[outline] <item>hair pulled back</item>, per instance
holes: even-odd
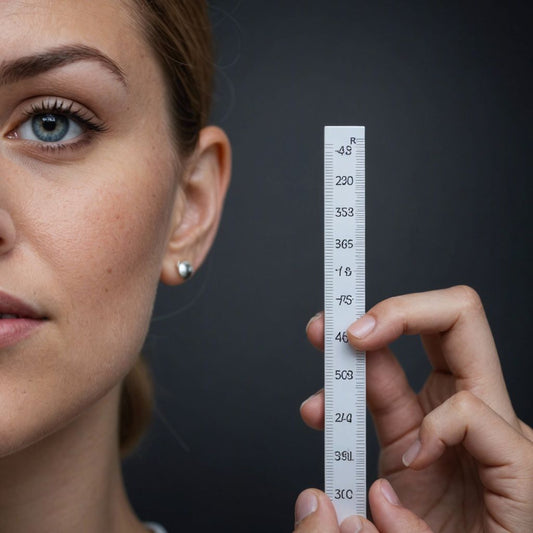
[[[171,118],[171,125],[178,153],[185,157],[193,152],[197,143],[200,130],[206,125],[210,110],[213,79],[213,58],[211,29],[206,0],[128,0],[134,18],[144,34],[146,41],[153,51],[165,76],[166,90]],[[152,382],[146,365],[141,356],[123,382],[120,406],[119,439],[121,453],[125,455],[134,448],[149,423],[153,404]]]

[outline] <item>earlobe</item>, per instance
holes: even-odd
[[[197,271],[207,255],[216,234],[231,173],[231,150],[228,138],[222,130],[217,127],[210,126],[201,130],[197,147],[185,165],[185,169],[176,196],[169,237],[161,269],[161,281],[169,285],[179,284],[186,279],[180,274],[185,273],[184,266],[179,270],[178,264],[186,262],[190,264],[193,270]]]

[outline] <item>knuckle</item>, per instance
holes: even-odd
[[[408,325],[408,309],[405,298],[404,296],[392,296],[378,303],[374,308],[374,312],[375,314],[393,321],[399,331],[396,333],[405,333]]]
[[[434,413],[429,413],[431,414],[426,415],[423,420],[420,429],[420,438],[425,439],[432,437],[438,433],[438,421],[434,415]]]
[[[449,401],[453,410],[457,412],[457,414],[461,416],[465,416],[470,414],[478,409],[480,400],[469,391],[460,391],[452,396]]]
[[[420,430],[420,437],[423,443],[437,440],[441,441],[441,446],[446,446],[450,436],[450,430],[453,434],[460,428],[467,427],[469,422],[475,417],[480,415],[484,403],[469,391],[459,391],[449,398],[441,405],[426,415],[422,422]]]
[[[478,312],[483,311],[483,305],[481,299],[479,295],[472,287],[465,285],[460,285],[453,288],[457,293],[461,308],[463,312]]]

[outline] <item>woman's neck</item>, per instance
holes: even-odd
[[[18,531],[29,533],[48,531],[56,533],[69,533],[76,531],[87,533],[117,533],[144,532],[142,525],[135,516],[126,497],[120,467],[120,461],[117,443],[118,406],[121,388],[117,386],[104,397],[66,427],[19,452],[0,459],[0,533]]]

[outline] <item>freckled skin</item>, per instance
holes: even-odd
[[[175,263],[186,258],[197,269],[204,260],[216,232],[231,171],[231,151],[226,135],[216,127],[202,128],[193,154],[184,161],[173,144],[164,78],[148,44],[131,16],[133,0],[9,0],[0,4],[0,245],[0,289],[33,305],[48,320],[26,338],[0,349],[0,531],[114,533],[145,533],[145,529],[128,502],[122,480],[118,447],[119,407],[122,381],[136,361],[147,332],[158,281],[175,286],[182,282]],[[97,61],[78,61],[39,75],[2,85],[3,63],[67,46],[95,48],[119,66],[126,79],[125,84]],[[61,150],[32,137],[34,115],[42,115],[43,102],[64,101],[62,109],[78,108],[100,125],[64,142]]]
[[[46,1],[0,2],[0,48],[3,60],[66,43],[82,43],[98,48],[120,65],[129,80],[127,91],[103,68],[90,61],[72,65],[43,81],[21,82],[15,86],[0,88],[0,206],[9,213],[16,229],[16,244],[10,252],[0,257],[0,289],[37,304],[51,320],[39,331],[15,345],[0,350],[0,457],[25,447],[59,428],[117,385],[130,368],[143,345],[166,247],[179,177],[174,169],[179,168],[168,131],[163,78],[141,37],[132,32],[132,23],[121,3],[104,0],[77,1],[74,9],[71,0]],[[6,134],[15,125],[17,107],[26,98],[43,95],[66,96],[87,106],[106,122],[110,130],[95,137],[88,146],[64,160],[51,155],[36,157],[27,153],[21,142],[6,139]]]

